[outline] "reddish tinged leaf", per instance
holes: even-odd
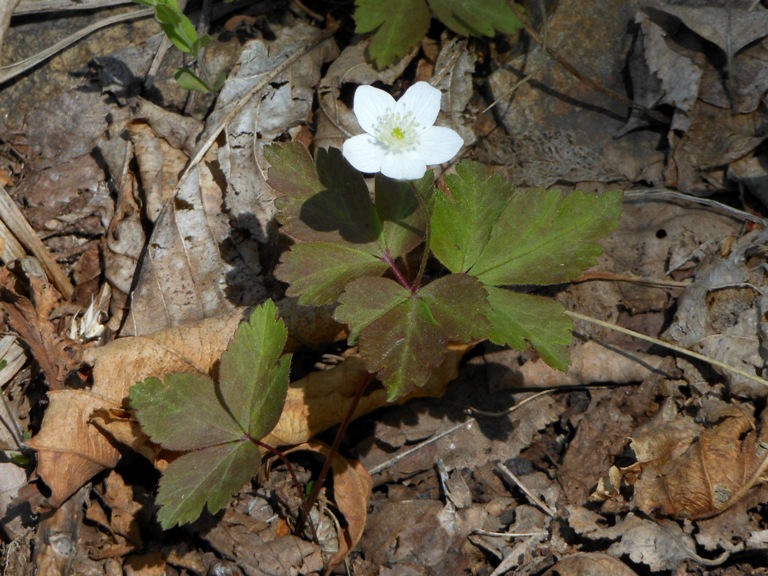
[[[487,338],[490,334],[491,324],[487,317],[490,312],[486,291],[480,282],[474,277],[464,274],[453,274],[438,279],[428,285],[417,293],[428,304],[435,319],[450,341],[465,343]]]
[[[252,442],[268,434],[276,425],[283,409],[287,392],[290,355],[281,356],[287,337],[287,331],[272,300],[267,302],[253,311],[248,322],[240,326],[222,356],[218,384],[203,373],[170,373],[163,381],[151,377],[131,388],[130,401],[144,429],[155,442],[170,450],[189,452],[176,459],[165,472],[160,484],[158,502],[162,507],[158,517],[164,528],[196,519],[206,506],[213,514],[227,503],[232,493],[241,487],[254,473],[260,461],[260,449]]]
[[[357,343],[361,331],[379,318],[404,302],[411,297],[411,292],[391,279],[378,277],[379,278],[364,278],[353,281],[347,287],[339,300],[339,305],[334,314],[335,320],[346,325],[350,328],[349,343]]]
[[[361,332],[359,348],[369,370],[377,374],[388,389],[388,401],[393,401],[405,394],[415,387],[421,387],[428,381],[433,369],[440,364],[449,340],[434,320],[427,304],[417,297],[413,296],[383,315]]]
[[[450,275],[439,279],[414,294],[391,279],[383,278],[362,278],[351,283],[340,298],[335,317],[338,321],[349,325],[351,330],[350,338],[354,341],[359,338],[360,351],[370,372],[377,372],[387,388],[389,401],[394,400],[427,382],[433,368],[442,361],[444,352],[449,342],[468,342],[486,337],[490,330],[485,290],[477,280],[466,275]]]
[[[299,296],[299,304],[325,305],[334,303],[347,284],[356,279],[367,276],[379,276],[387,270],[388,265],[370,253],[339,244],[320,242],[312,242],[297,245],[282,256],[281,262],[275,272],[276,278],[289,284],[287,296]]]

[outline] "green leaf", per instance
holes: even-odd
[[[349,284],[339,300],[339,305],[334,313],[334,318],[339,322],[346,325],[351,329],[347,340],[352,344],[357,343],[361,331],[392,309],[406,301],[411,296],[411,292],[391,279],[378,277],[369,277],[356,280]]]
[[[169,40],[180,50],[187,53],[196,55],[195,48],[199,39],[195,28],[191,21],[179,10],[178,5],[173,5],[169,3],[162,4],[158,3],[155,7],[155,12],[156,18]]]
[[[511,35],[522,28],[522,24],[507,3],[507,0],[427,0],[435,16],[449,28],[458,34],[466,36],[472,35],[493,37],[497,31]],[[517,8],[522,11],[522,7]]]
[[[257,439],[266,436],[277,424],[283,408],[288,386],[291,354],[282,355],[287,340],[288,332],[275,304],[270,299],[253,311],[248,322],[240,325],[222,357],[219,373],[219,388],[223,402],[231,412],[232,416],[251,437]]]
[[[572,342],[572,321],[565,313],[563,307],[554,299],[528,294],[522,294],[494,287],[487,287],[489,304],[491,308],[490,319],[493,326],[491,336],[492,341],[501,345],[508,345],[519,350],[525,350],[528,344],[532,345],[547,364],[558,370],[566,371],[571,362],[567,346]]]
[[[361,245],[374,243],[378,240],[382,226],[362,175],[349,164],[338,149],[318,150],[316,167],[305,147],[299,144],[274,145],[267,148],[267,158],[271,165],[268,182],[281,196],[277,204],[280,211],[278,218],[283,226],[282,232],[295,239],[305,241],[339,242],[361,248]]]
[[[129,395],[131,407],[135,410],[145,432],[155,442],[170,450],[179,451],[195,450],[204,447],[218,445],[242,438],[246,430],[234,420],[226,408],[220,403],[214,381],[205,374],[181,373],[172,373],[165,376],[164,380],[152,377],[132,387]]]
[[[571,281],[593,265],[604,248],[594,241],[609,234],[617,228],[621,213],[622,192],[608,192],[598,195],[578,191],[568,194],[555,190],[540,190],[516,191],[495,224],[488,242],[470,272],[487,285],[546,285]]]
[[[346,285],[354,279],[366,276],[380,276],[388,269],[388,265],[375,256],[366,251],[349,247],[345,245],[322,242],[311,242],[293,246],[289,252],[283,254],[281,261],[275,272],[275,276],[280,280],[289,284],[287,292],[288,296],[299,296],[299,304],[321,305],[334,303]]]
[[[432,214],[432,233],[430,245],[434,255],[453,273],[466,272],[473,266],[486,245],[500,215],[512,196],[513,191],[507,181],[498,174],[491,175],[485,166],[477,162],[462,161],[456,166],[457,174],[445,177],[450,194],[439,192],[435,195],[434,207]]]
[[[203,374],[167,374],[164,380],[150,378],[132,387],[129,400],[147,434],[166,449],[187,452],[174,461],[165,472],[161,481],[158,502],[162,507],[158,517],[164,528],[196,519],[206,505],[213,514],[227,503],[231,495],[252,477],[260,461],[260,450],[253,441],[267,435],[277,423],[284,405],[289,379],[290,355],[281,355],[287,339],[287,330],[271,300],[253,310],[248,321],[239,326],[221,359],[218,384]]]
[[[361,33],[375,32],[371,40],[368,50],[370,57],[379,69],[386,67],[396,59],[403,56],[420,42],[427,33],[431,19],[429,10],[423,0],[388,0],[384,3],[380,0],[356,0],[355,18],[356,22],[356,32]]]
[[[195,91],[203,93],[209,93],[213,90],[198,76],[194,72],[188,68],[179,68],[174,71],[174,78],[181,88],[192,91]]]
[[[261,457],[258,447],[249,442],[231,442],[226,444],[197,450],[182,455],[171,463],[161,478],[156,501],[161,507],[158,513],[158,520],[164,529],[196,520],[206,506],[210,513],[215,514],[229,502],[231,495],[241,489],[244,484],[250,480],[259,464]]]

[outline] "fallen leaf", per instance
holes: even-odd
[[[640,475],[634,484],[634,504],[647,513],[655,512],[679,518],[703,518],[718,514],[729,507],[760,481],[767,463],[765,449],[756,434],[753,417],[736,404],[720,409],[715,422],[707,426],[695,423],[691,417],[681,414],[665,420],[663,415],[642,428],[632,440],[631,445],[639,461],[629,469],[633,471],[639,469]]]
[[[341,563],[357,545],[361,540],[367,521],[367,511],[373,483],[369,474],[359,462],[345,458],[336,453],[332,463],[333,481],[333,500],[346,521],[343,530],[344,538],[339,541],[339,549],[328,562],[329,570]],[[286,454],[303,451],[307,451],[321,455],[327,459],[330,454],[330,447],[318,441],[311,441],[291,448]]]
[[[609,555],[600,553],[583,553],[567,556],[562,559],[545,573],[544,576],[603,576],[607,574],[614,576],[637,576],[636,572],[632,570],[625,564],[618,559]]]
[[[51,489],[50,503],[56,507],[92,476],[117,464],[120,454],[111,439],[89,423],[95,411],[100,414],[99,425],[109,431],[116,425],[116,435],[123,441],[148,455],[156,454],[156,450],[143,448],[132,424],[116,417],[111,423],[103,414],[118,415],[131,386],[151,376],[161,377],[170,372],[196,372],[209,374],[217,369],[219,359],[239,324],[244,311],[236,310],[230,314],[167,330],[145,337],[120,338],[105,346],[86,350],[82,360],[93,367],[94,384],[91,390],[63,390],[53,394],[39,433],[28,442],[38,453],[38,473]],[[341,421],[355,392],[367,373],[359,356],[352,355],[332,370],[309,373],[307,377],[290,385],[283,412],[276,427],[263,441],[275,446],[300,444]],[[447,383],[457,376],[459,363],[468,346],[448,348],[444,361],[427,384],[402,400],[423,396],[441,396]],[[361,399],[355,418],[386,405],[386,389],[376,386]]]

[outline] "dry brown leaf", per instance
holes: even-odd
[[[55,507],[95,474],[116,464],[121,456],[112,443],[116,438],[149,456],[157,453],[144,445],[133,423],[119,419],[119,412],[132,385],[150,376],[160,377],[171,372],[214,372],[220,357],[244,315],[241,309],[227,315],[156,333],[147,337],[131,337],[119,339],[105,346],[86,350],[82,359],[93,367],[94,384],[91,390],[64,390],[50,396],[50,404],[39,433],[28,444],[38,451],[38,473],[51,489],[50,501]],[[275,429],[263,440],[271,446],[301,444],[341,420],[357,387],[365,376],[362,360],[353,355],[335,369],[313,373],[290,386],[283,413]],[[448,382],[457,376],[459,362],[468,347],[458,346],[449,349],[443,363],[427,384],[402,400],[422,396],[441,396]],[[387,404],[385,390],[379,386],[363,397],[355,413],[358,417]],[[98,424],[110,433],[109,439],[90,423],[95,412],[99,414]]]
[[[29,299],[17,293],[17,278],[4,266],[0,271],[0,309],[6,313],[8,323],[12,329],[26,344],[45,375],[50,389],[59,391],[64,385],[64,376],[74,363],[74,353],[70,353],[64,339],[58,334],[58,330],[49,320],[54,307],[60,303],[60,296],[53,286],[42,278],[33,274],[27,275],[31,293]]]
[[[584,553],[582,554],[575,554],[564,558],[546,572],[543,576],[603,576],[607,574],[614,576],[637,576],[635,572],[618,559],[606,554],[596,553]]]
[[[766,464],[766,457],[762,442],[756,435],[753,417],[738,406],[733,405],[719,411],[716,422],[707,428],[687,416],[677,415],[671,419],[658,418],[646,425],[631,442],[638,459],[638,463],[624,470],[625,474],[641,472],[634,484],[636,506],[647,513],[655,512],[679,518],[705,518],[722,512],[744,495],[750,488],[760,481]]]
[[[367,521],[367,510],[373,484],[371,477],[360,462],[347,459],[336,453],[332,464],[334,493],[333,499],[346,521],[346,525],[343,529],[343,538],[339,542],[339,549],[328,562],[328,568],[331,569],[342,562],[361,540]],[[308,451],[322,455],[326,460],[330,454],[330,447],[320,441],[311,441],[292,448],[287,454],[302,451]]]
[[[267,164],[263,154],[264,146],[308,120],[321,67],[336,49],[330,40],[277,74],[265,87],[251,96],[251,92],[292,55],[317,42],[322,34],[315,26],[298,23],[281,30],[275,41],[253,40],[244,47],[238,65],[218,96],[216,107],[207,118],[205,130],[200,136],[195,156],[206,151],[203,161],[192,164],[170,194],[166,189],[162,195],[171,197],[160,212],[146,251],[133,295],[129,318],[120,334],[124,336],[150,334],[162,329],[229,313],[238,306],[259,304],[269,297],[262,272],[260,253],[273,238],[274,194],[266,183]],[[224,140],[221,146],[208,147],[208,141],[223,129]]]

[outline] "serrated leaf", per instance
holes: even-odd
[[[456,168],[457,174],[447,176],[446,181],[450,194],[438,192],[435,197],[432,213],[432,235],[430,246],[434,254],[450,271],[455,273],[466,272],[474,265],[485,246],[498,219],[513,193],[509,183],[496,173],[492,175],[484,165],[477,162],[461,161]]]
[[[232,493],[241,487],[254,473],[260,461],[260,450],[253,441],[265,436],[275,427],[282,412],[289,380],[290,355],[281,355],[287,339],[287,330],[271,300],[253,310],[248,321],[239,326],[222,357],[219,369],[219,382],[215,383],[205,374],[167,374],[164,380],[150,378],[132,387],[129,398],[144,429],[154,441],[171,450],[189,452],[180,456],[165,470],[160,486],[158,501],[162,507],[158,517],[164,528],[196,519],[206,504],[213,514],[227,503]]]
[[[412,183],[391,179],[379,173],[375,179],[375,206],[383,225],[383,229],[380,244],[392,259],[405,256],[424,241],[426,216],[415,195],[417,192],[428,204],[433,196],[434,186],[434,173],[429,169],[423,178]]]
[[[379,69],[386,67],[397,58],[402,57],[418,44],[427,33],[431,18],[429,10],[423,0],[389,0],[385,2],[378,0],[356,0],[355,20],[357,33],[367,33],[375,30],[368,49],[370,57]]]
[[[258,439],[267,435],[277,424],[283,408],[288,386],[291,354],[282,355],[287,339],[287,329],[273,301],[269,300],[252,312],[249,321],[240,325],[222,357],[219,373],[219,388],[222,399],[234,418],[252,438]]]
[[[435,17],[456,33],[466,36],[471,35],[493,37],[497,31],[508,34],[513,34],[523,27],[513,10],[509,7],[506,0],[427,0]]]
[[[161,479],[156,500],[161,507],[157,515],[161,526],[165,529],[196,520],[206,506],[213,515],[228,503],[232,494],[238,491],[253,475],[258,468],[261,458],[260,452],[257,446],[250,442],[240,441],[202,449],[184,454],[172,462],[165,471]]]
[[[288,296],[299,296],[299,304],[324,305],[334,303],[347,284],[358,278],[366,276],[380,276],[388,269],[388,265],[375,256],[365,251],[338,244],[323,242],[311,242],[293,246],[289,252],[283,254],[281,261],[275,272],[275,276],[280,280],[289,284],[287,292]]]
[[[415,387],[421,387],[427,382],[432,372],[442,361],[448,340],[434,319],[426,302],[416,297],[410,297],[375,321],[360,333],[359,348],[369,372],[376,373],[386,387],[388,400],[392,402]]]
[[[320,180],[314,163],[310,154],[306,147],[297,142],[274,144],[265,147],[264,154],[271,167],[268,173],[268,183],[280,196],[275,203],[281,212],[279,219],[283,226],[289,226],[299,217],[301,204],[308,198],[324,189],[324,185]]]
[[[334,315],[336,320],[350,326],[350,341],[359,340],[360,351],[370,372],[376,372],[387,388],[390,401],[426,383],[435,367],[440,365],[448,342],[466,342],[487,337],[490,331],[490,323],[486,316],[489,311],[484,287],[474,278],[464,274],[446,276],[436,280],[414,294],[393,280],[386,278],[362,278],[351,283],[339,300],[340,304]]]
[[[545,285],[566,282],[576,278],[593,265],[603,249],[595,240],[602,238],[616,229],[621,214],[622,192],[608,192],[598,195],[581,192],[566,194],[557,190],[529,190],[515,192],[495,224],[488,242],[470,271],[486,285]]]
[[[410,291],[391,279],[378,277],[369,277],[355,280],[348,285],[339,299],[339,305],[334,313],[335,320],[348,326],[351,330],[347,340],[352,344],[357,343],[361,331],[385,314],[412,296]]]
[[[464,274],[453,274],[439,278],[431,283],[417,293],[427,303],[435,320],[450,341],[466,343],[487,338],[490,333],[491,326],[488,316],[490,309],[488,304],[486,291],[481,283],[474,277]]]
[[[566,371],[571,362],[568,347],[572,340],[573,321],[565,314],[563,307],[554,299],[528,294],[522,294],[494,287],[486,287],[491,311],[489,317],[492,324],[491,341],[501,345],[508,345],[519,350],[525,350],[528,344],[532,345],[546,363],[556,369]]]
[[[188,373],[172,373],[165,376],[164,380],[149,378],[133,386],[129,395],[131,407],[135,410],[144,430],[154,442],[174,451],[186,451],[221,444],[242,438],[245,429],[238,424],[218,399],[214,382],[207,375]]]
[[[268,146],[267,158],[272,166],[268,182],[281,196],[278,202],[279,220],[283,226],[282,232],[295,239],[305,241],[341,242],[359,248],[363,245],[374,243],[379,239],[382,225],[362,175],[349,164],[338,149],[318,150],[315,164],[306,150],[301,144]]]

